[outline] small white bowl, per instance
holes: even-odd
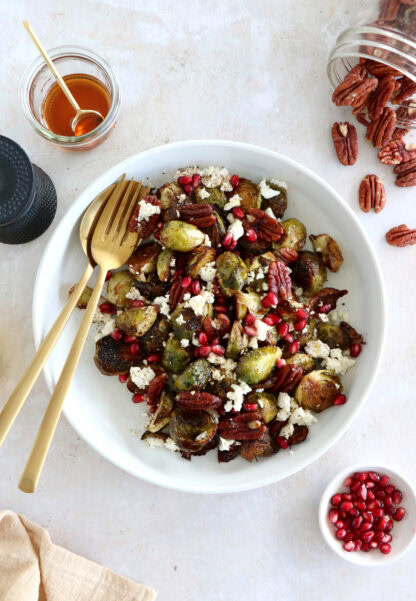
[[[357,565],[368,566],[384,566],[395,561],[409,549],[416,536],[416,494],[410,483],[395,470],[376,464],[367,463],[349,466],[336,475],[328,484],[322,495],[319,507],[319,524],[322,535],[330,548],[342,558]],[[342,542],[335,538],[335,530],[328,518],[328,512],[331,506],[329,501],[333,495],[340,491],[347,492],[343,484],[346,478],[355,472],[374,471],[389,477],[392,484],[402,492],[403,498],[401,505],[406,509],[406,514],[401,522],[394,522],[394,526],[391,532],[393,538],[391,544],[391,552],[385,555],[378,550],[373,550],[369,552],[348,552],[343,549]]]

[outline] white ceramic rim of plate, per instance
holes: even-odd
[[[374,370],[361,394],[361,399],[345,420],[343,427],[333,433],[319,449],[312,453],[295,467],[282,470],[278,473],[260,479],[253,477],[252,481],[230,486],[212,486],[201,491],[190,482],[186,485],[177,485],[173,482],[166,483],[149,470],[140,473],[124,465],[111,455],[111,449],[101,448],[91,442],[83,433],[78,430],[77,423],[73,420],[64,407],[63,411],[70,424],[85,442],[112,463],[135,477],[139,477],[151,483],[171,489],[199,494],[218,494],[238,492],[255,489],[281,480],[294,474],[308,466],[325,453],[339,440],[348,429],[362,407],[373,385],[379,370],[384,346],[386,317],[385,292],[381,269],[376,255],[363,227],[350,207],[334,189],[319,176],[296,161],[274,151],[250,144],[224,140],[187,140],[159,146],[137,153],[118,163],[94,180],[78,197],[61,219],[45,249],[38,267],[34,288],[32,313],[34,340],[37,349],[42,339],[41,325],[36,318],[36,308],[41,301],[40,275],[43,271],[48,257],[49,249],[55,239],[65,227],[66,221],[74,214],[79,217],[97,193],[97,189],[102,190],[115,181],[137,160],[164,151],[201,146],[207,146],[239,149],[277,158],[306,175],[328,191],[339,205],[347,212],[362,236],[372,261],[381,294],[379,300],[382,319],[378,333],[380,341]],[[51,375],[44,368],[43,373],[49,390],[51,394],[55,386]]]

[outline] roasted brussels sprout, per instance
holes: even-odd
[[[204,359],[199,359],[190,364],[175,380],[175,387],[177,391],[198,390],[203,390],[210,380],[211,372],[211,367],[208,361]]]
[[[245,293],[238,290],[235,294],[236,310],[236,318],[240,320],[244,318],[247,312],[252,313],[258,315],[263,315],[268,311],[263,306],[261,301],[261,297],[255,292],[249,292]]]
[[[192,279],[196,279],[198,277],[201,270],[205,265],[214,261],[216,254],[215,250],[208,246],[202,245],[190,252],[186,265],[186,272],[190,275]]]
[[[218,188],[207,188],[203,186],[199,186],[194,192],[196,201],[198,203],[214,205],[218,205],[222,209],[227,202],[227,199],[223,191]],[[209,194],[209,196],[206,195]]]
[[[158,308],[153,305],[148,306],[129,309],[123,312],[116,317],[116,327],[129,335],[142,336],[153,326],[158,314]]]
[[[311,235],[309,236],[315,251],[321,258],[326,267],[333,272],[337,272],[343,263],[343,257],[340,249],[335,240],[325,233],[317,236]]]
[[[247,278],[248,274],[247,266],[239,256],[232,252],[226,251],[216,258],[216,262],[217,276],[223,293],[227,296],[231,296],[236,292],[242,289]]]
[[[236,372],[238,378],[250,385],[255,385],[265,379],[270,375],[274,368],[276,360],[280,358],[282,353],[280,347],[265,346],[260,348],[252,350],[239,359]]]
[[[141,355],[132,355],[130,351],[130,345],[122,341],[116,341],[109,335],[99,339],[96,343],[96,350],[94,360],[96,365],[102,374],[107,375],[117,375],[125,373],[133,366],[136,366],[140,363]]]
[[[286,248],[290,248],[298,251],[302,249],[305,244],[307,232],[304,224],[295,218],[291,218],[282,222],[281,224],[285,232],[285,234],[279,242],[273,243],[273,248],[277,249]]]
[[[169,249],[163,249],[161,253],[158,256],[156,269],[158,277],[161,282],[168,282],[171,278],[174,269],[171,265],[175,263],[175,254],[173,250]]]
[[[147,281],[134,280],[134,287],[140,292],[142,296],[149,300],[153,300],[157,297],[165,295],[169,288],[169,284],[164,282],[160,282],[153,274],[148,276]]]
[[[248,348],[248,344],[249,340],[247,335],[244,331],[241,321],[234,321],[228,340],[225,356],[228,358],[236,359],[244,349]]]
[[[162,354],[162,365],[168,372],[176,374],[182,373],[191,360],[190,352],[182,346],[180,340],[173,335],[167,342]]]
[[[266,184],[271,188],[276,191],[276,195],[270,198],[262,198],[261,209],[264,210],[270,208],[277,219],[283,217],[284,214],[287,208],[287,190],[284,185],[275,183],[267,180]]]
[[[278,411],[276,395],[268,392],[262,392],[260,393],[251,393],[248,397],[248,402],[256,403],[259,405],[260,409],[263,419],[266,424],[272,421],[276,416]]]
[[[260,457],[267,457],[273,455],[273,448],[269,432],[267,430],[262,436],[262,437],[256,440],[243,441],[240,449],[240,453],[241,457],[250,462]]]
[[[349,339],[345,331],[340,327],[324,322],[319,322],[317,325],[317,336],[322,342],[326,344],[331,348],[338,348],[345,349],[349,347]]]
[[[131,273],[136,276],[143,274],[153,273],[156,270],[157,258],[162,249],[159,243],[149,243],[139,247],[135,252],[128,260],[128,266]]]
[[[260,208],[262,199],[258,186],[249,180],[247,179],[241,178],[238,187],[233,190],[232,195],[238,194],[241,198],[240,204],[243,209],[254,208]]]
[[[148,431],[153,433],[157,432],[165,427],[169,423],[171,414],[173,410],[174,404],[173,397],[171,393],[165,389],[161,393],[157,408],[150,422],[147,427]]]
[[[183,194],[183,190],[181,186],[175,182],[169,182],[160,188],[159,192],[160,194],[161,207],[164,210],[168,209],[174,202],[176,202],[180,195]]]
[[[303,294],[307,297],[312,297],[322,288],[327,278],[327,274],[325,266],[317,254],[309,251],[301,251],[296,262],[293,264],[292,271],[292,277],[296,284],[303,289]]]
[[[183,305],[179,305],[172,314],[171,317],[171,323],[175,336],[180,340],[185,339],[192,340],[193,336],[199,333],[201,329],[201,322],[200,318],[196,316],[193,310],[189,307],[185,308]]]
[[[315,310],[323,305],[327,305],[329,310],[335,309],[338,299],[347,294],[348,294],[348,289],[340,290],[333,288],[323,288],[311,297],[309,303],[309,310]]]
[[[170,324],[166,317],[158,315],[152,326],[140,337],[140,345],[142,350],[147,354],[158,353],[163,350],[163,342],[167,340],[170,329]]]
[[[221,238],[226,234],[228,227],[228,223],[225,216],[224,212],[219,210],[220,209],[215,209],[214,212],[217,221],[216,225],[218,230],[218,233]]]
[[[82,292],[80,297],[77,302],[76,306],[80,309],[85,309],[87,306],[91,296],[92,292],[92,288],[88,287],[90,286],[85,286],[84,290]],[[75,286],[74,286],[69,290],[69,294],[70,296],[73,292]]]
[[[183,451],[192,452],[196,452],[200,450],[213,439],[217,432],[217,423],[210,413],[203,411],[186,410],[177,408],[172,416],[170,420],[170,433],[173,440]]]
[[[204,242],[204,236],[203,232],[193,225],[185,222],[173,220],[165,224],[161,230],[160,239],[164,246],[175,251],[183,252],[187,252],[192,250]]]
[[[315,337],[315,329],[317,321],[316,319],[310,318],[307,323],[306,328],[306,332],[302,331],[301,334],[298,339],[301,347],[303,347],[311,340]]]
[[[335,399],[338,395],[342,393],[343,388],[340,379],[331,372],[327,370],[315,370],[305,375],[300,382],[295,392],[295,399],[303,408],[311,410],[315,412],[320,412],[332,406]]]
[[[293,355],[286,359],[286,364],[293,365],[301,367],[305,373],[309,373],[315,369],[316,365],[315,359],[309,355],[305,353],[297,353]]]
[[[134,276],[127,270],[120,270],[122,271],[114,272],[108,281],[107,286],[107,297],[109,301],[118,307],[123,307],[128,305],[128,299],[126,299],[126,295],[132,287],[135,280]]]

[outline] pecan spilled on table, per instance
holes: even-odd
[[[401,163],[394,168],[394,172],[397,176],[395,184],[400,187],[407,187],[416,185],[416,158],[413,158],[405,162]]]
[[[359,64],[355,66],[334,91],[332,101],[338,106],[352,106],[354,114],[359,113],[366,104],[370,94],[378,84],[378,79],[374,77],[368,77],[365,65]]]
[[[332,129],[332,136],[337,156],[342,165],[346,166],[355,164],[358,156],[358,142],[356,128],[348,122],[342,122],[340,123],[334,123]]]
[[[361,210],[366,213],[373,209],[375,213],[379,213],[384,209],[386,202],[386,195],[384,185],[377,176],[373,174],[369,174],[361,182],[359,190],[359,202]]]
[[[396,165],[407,162],[416,157],[416,148],[411,144],[408,145],[401,139],[391,141],[378,152],[378,157],[381,163],[388,165]]]
[[[392,138],[393,133],[396,127],[396,123],[397,119],[395,111],[385,106],[380,116],[371,122],[367,129],[366,138],[373,143],[373,147],[384,147]]]
[[[377,119],[381,114],[394,93],[400,86],[394,77],[390,75],[385,75],[379,79],[379,83],[377,87],[370,96],[367,106],[368,114],[371,120]]]
[[[403,224],[392,228],[386,233],[386,239],[389,244],[393,246],[399,247],[403,247],[408,245],[412,245],[416,244],[416,229],[410,229],[407,225]]]

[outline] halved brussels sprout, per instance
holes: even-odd
[[[148,243],[140,246],[128,260],[128,268],[133,275],[137,276],[154,272],[156,270],[157,258],[162,249],[159,243]]]
[[[161,282],[152,274],[147,277],[147,281],[143,281],[135,280],[134,287],[140,292],[142,296],[151,301],[155,298],[159,296],[164,296],[170,287],[168,283]]]
[[[261,298],[256,292],[252,291],[246,293],[244,292],[238,291],[235,293],[236,311],[236,319],[240,320],[244,318],[247,312],[252,313],[258,315],[263,315],[268,311],[262,306]]]
[[[159,314],[153,324],[146,333],[141,336],[140,341],[140,346],[143,351],[148,354],[158,353],[163,350],[163,342],[167,340],[170,329],[170,325],[168,319]]]
[[[85,309],[87,306],[89,301],[92,294],[92,290],[89,286],[85,286],[84,290],[82,292],[80,297],[77,302],[76,306],[80,309]],[[70,296],[73,292],[75,286],[74,286],[69,290],[69,294]]]
[[[285,232],[285,234],[279,242],[273,243],[273,248],[277,249],[286,248],[290,248],[298,251],[302,249],[305,244],[307,232],[303,223],[295,218],[284,220],[281,224]]]
[[[227,296],[231,296],[236,292],[242,289],[247,278],[248,274],[247,266],[239,256],[232,252],[226,251],[216,258],[216,262],[217,276],[223,293]]]
[[[177,391],[202,390],[209,382],[211,374],[211,367],[208,361],[204,359],[200,359],[190,364],[175,380],[175,387]]]
[[[190,275],[192,279],[196,279],[199,275],[199,273],[204,266],[209,263],[213,262],[215,259],[216,253],[214,249],[208,246],[202,245],[190,252],[186,265],[186,272]]]
[[[211,441],[216,434],[217,430],[217,424],[213,416],[209,413],[205,411],[195,411],[180,409],[176,409],[170,420],[170,431],[171,437],[174,441],[183,451],[196,452],[202,449],[207,443]]]
[[[160,193],[161,206],[163,210],[167,209],[175,202],[176,202],[179,196],[184,193],[181,186],[175,182],[169,182],[161,187],[159,191]]]
[[[221,211],[217,209],[218,210],[214,210],[214,213],[217,221],[216,225],[218,230],[218,233],[221,238],[226,234],[228,227],[228,223],[224,214],[224,211]]]
[[[189,307],[185,307],[181,303],[171,315],[171,323],[175,336],[180,340],[185,339],[192,340],[193,336],[199,333],[201,329],[201,322],[200,318],[196,316],[193,310]]]
[[[346,333],[343,329],[337,326],[324,322],[319,322],[316,327],[317,327],[317,336],[322,342],[326,344],[331,348],[338,348],[345,349],[349,347],[349,338]]]
[[[243,442],[240,448],[240,453],[241,457],[250,462],[260,457],[268,457],[272,455],[274,451],[270,435],[267,430],[260,438],[256,440],[252,440],[244,441]]]
[[[293,355],[286,359],[286,364],[293,365],[301,367],[306,374],[314,370],[316,366],[316,362],[314,358],[309,355],[305,353],[297,353]]]
[[[229,335],[227,346],[225,354],[228,358],[236,359],[244,349],[248,348],[248,344],[249,340],[247,335],[244,331],[241,321],[234,321],[231,331]]]
[[[276,360],[280,358],[282,353],[280,347],[265,346],[260,348],[252,350],[239,359],[236,372],[238,378],[250,385],[257,384],[268,377],[274,369]]]
[[[263,419],[266,424],[272,421],[276,416],[278,411],[276,395],[268,392],[262,392],[260,393],[251,393],[247,400],[250,402],[255,402],[259,405],[260,409]]]
[[[153,326],[158,314],[158,308],[153,305],[148,306],[129,309],[123,312],[116,317],[116,327],[129,335],[142,336]]]
[[[198,203],[204,204],[217,205],[222,208],[227,203],[227,199],[223,191],[218,188],[208,188],[203,186],[199,186],[194,192],[196,201]],[[210,196],[206,196],[207,193]]]
[[[174,404],[173,397],[171,393],[165,389],[164,389],[161,394],[157,408],[153,415],[151,420],[147,427],[148,431],[153,433],[157,432],[163,428],[169,423],[171,414],[173,410]]]
[[[333,405],[333,402],[338,395],[342,393],[343,388],[340,379],[331,372],[327,370],[315,370],[305,375],[300,382],[295,392],[295,399],[302,407],[317,412],[321,412]]]
[[[309,318],[309,319],[306,326],[306,333],[302,331],[298,339],[301,347],[303,347],[311,340],[315,337],[315,329],[317,321],[318,320],[312,319],[314,318]]]
[[[121,270],[113,274],[108,281],[107,286],[107,297],[109,301],[118,307],[123,307],[128,305],[128,299],[126,299],[126,295],[132,287],[135,280],[134,276],[127,270]]]
[[[156,270],[160,281],[165,282],[170,281],[171,277],[174,270],[171,265],[172,261],[175,257],[174,251],[166,248],[162,250],[157,259],[157,263]]]
[[[327,278],[326,267],[316,253],[308,251],[300,251],[297,259],[292,268],[292,277],[296,284],[303,289],[303,294],[307,297],[311,297],[319,291],[323,286]]]
[[[203,232],[193,225],[185,222],[173,220],[164,225],[161,231],[160,240],[164,246],[175,251],[183,252],[187,252],[192,250],[204,242],[204,236]]]
[[[269,181],[265,182],[269,187],[278,192],[277,195],[267,199],[265,198],[262,199],[261,208],[263,210],[270,208],[273,212],[276,218],[282,218],[287,208],[287,189],[283,185],[279,185]]]
[[[262,200],[261,193],[260,195],[259,187],[248,179],[241,178],[239,182],[239,186],[233,190],[232,195],[238,194],[241,198],[240,204],[243,209],[254,208],[260,208]]]
[[[335,240],[325,233],[317,236],[311,235],[309,236],[314,248],[315,252],[321,257],[323,262],[328,269],[333,272],[337,272],[343,263],[343,257],[340,249]]]
[[[99,339],[96,343],[96,350],[94,360],[96,365],[102,374],[107,375],[117,375],[125,373],[133,366],[136,366],[140,363],[141,355],[132,355],[130,351],[130,345],[122,341],[116,341],[109,335]]]
[[[167,342],[162,355],[162,365],[168,372],[178,374],[182,373],[191,360],[191,355],[189,351],[181,345],[180,340],[173,335]]]

